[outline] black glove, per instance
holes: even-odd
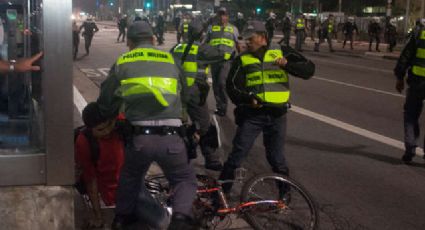
[[[209,93],[210,87],[208,83],[205,78],[205,81],[196,81],[196,84],[199,89],[200,93],[200,101],[198,105],[201,106],[203,106],[205,104]]]

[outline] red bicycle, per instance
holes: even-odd
[[[227,229],[233,224],[232,215],[236,219],[243,219],[254,229],[258,230],[279,229],[300,229],[313,230],[317,228],[318,224],[318,213],[313,200],[307,191],[298,183],[288,177],[277,174],[269,173],[255,176],[244,183],[243,178],[237,176],[235,180],[221,181],[206,175],[197,175],[198,184],[197,197],[194,203],[194,207],[195,217],[202,229]],[[148,189],[157,201],[167,208],[172,190],[168,185],[166,178],[162,175],[149,177],[145,181]],[[226,197],[222,190],[222,184],[227,183],[238,183],[243,184],[239,202],[232,206],[230,203],[234,203]]]

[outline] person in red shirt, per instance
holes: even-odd
[[[81,172],[80,178],[84,184],[92,206],[93,216],[89,222],[89,227],[102,227],[104,223],[101,212],[101,200],[107,206],[115,206],[116,191],[118,186],[118,181],[121,168],[124,162],[124,145],[122,137],[115,128],[116,118],[109,119],[102,117],[99,112],[98,103],[92,102],[86,106],[82,113],[83,120],[86,127],[77,137],[75,144],[75,158],[77,167]],[[90,140],[97,141],[98,151],[98,157],[93,159],[91,149]],[[90,132],[85,134],[84,132]]]

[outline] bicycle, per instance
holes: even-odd
[[[229,220],[232,225],[231,218],[226,219],[231,214],[236,214],[238,218],[242,217],[254,230],[279,229],[300,229],[313,230],[317,228],[318,224],[318,212],[311,196],[301,185],[290,178],[282,175],[271,173],[267,173],[252,177],[244,184],[244,176],[236,176],[236,180],[221,181],[206,175],[197,175],[198,186],[196,199],[194,203],[194,215],[201,229],[218,229],[220,224],[228,225],[225,220]],[[156,200],[164,207],[170,209],[169,205],[171,190],[166,179],[163,175],[147,177],[145,183],[148,189]],[[230,207],[229,202],[222,190],[222,185],[226,183],[239,183],[243,185],[241,192],[239,204]],[[226,229],[226,227],[220,227],[220,229]],[[239,174],[244,174],[238,171]]]

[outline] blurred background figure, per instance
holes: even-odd
[[[161,11],[159,11],[157,19],[156,31],[158,43],[158,45],[163,45],[164,43],[164,32],[165,26],[164,13]]]
[[[179,32],[180,34],[179,29],[181,21],[181,14],[179,11],[175,17],[173,21],[174,25],[177,35],[177,43],[181,43],[180,42],[181,34],[180,36]]]
[[[235,21],[235,26],[237,27],[238,31],[242,31],[246,25],[247,22],[246,21],[244,18],[244,15],[240,12],[238,12],[237,15],[237,19]]]
[[[380,52],[379,45],[380,43],[380,39],[381,27],[379,23],[380,21],[379,17],[373,17],[372,21],[371,22],[368,27],[369,41],[369,50],[371,53],[372,49],[372,44],[374,39],[376,41],[376,45],[375,50],[378,52]]]
[[[99,31],[99,30],[96,24],[93,20],[93,18],[90,14],[90,16],[88,16],[86,21],[81,25],[80,30],[84,29],[84,32],[82,32],[82,36],[84,37],[85,41],[85,45],[86,55],[89,55],[90,51],[91,44],[94,34]]]
[[[292,25],[291,18],[292,16],[290,12],[286,12],[285,18],[283,20],[282,25],[282,29],[283,37],[278,43],[282,45],[282,41],[284,46],[289,46],[290,37],[291,33],[291,29]]]
[[[73,59],[75,60],[77,57],[79,46],[80,40],[79,36],[80,32],[80,30],[75,20],[74,19],[72,23],[73,41]]]
[[[389,52],[393,52],[393,50],[397,43],[397,36],[396,19],[394,18],[392,19],[390,19],[385,29],[385,36],[387,40],[388,46],[388,50]]]
[[[342,29],[345,37],[344,40],[343,44],[343,48],[345,48],[346,42],[349,41],[350,41],[350,47],[352,51],[353,49],[353,34],[355,30],[356,32],[357,36],[359,32],[358,31],[357,25],[355,24],[354,17],[348,17],[348,18],[347,22],[345,22]]]
[[[299,13],[296,20],[295,29],[296,38],[295,49],[298,51],[302,51],[302,44],[304,40],[305,34],[305,19],[302,13]]]
[[[272,40],[274,35],[274,31],[276,28],[276,14],[272,12],[271,11],[268,18],[267,18],[265,26],[267,31],[268,44],[270,44]],[[243,30],[238,30],[241,31]]]
[[[122,42],[126,41],[125,40],[126,35],[127,21],[127,15],[123,15],[119,20],[117,24],[119,30],[119,34],[117,38],[117,43],[118,41],[119,43],[120,37]]]

